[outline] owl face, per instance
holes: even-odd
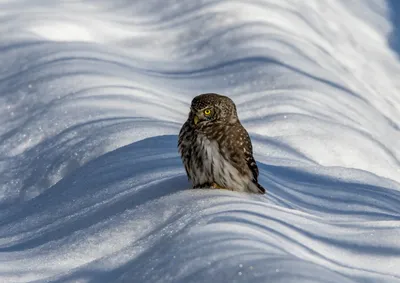
[[[191,111],[189,115],[189,119],[191,120],[194,127],[203,127],[219,121],[220,122],[236,122],[237,118],[236,109],[235,105],[231,99],[225,96],[220,95],[212,93],[208,93],[197,96],[192,100],[191,107]]]
[[[203,109],[191,109],[192,119],[193,123],[195,126],[199,125],[204,125],[216,120],[219,116],[219,114],[220,114],[218,109],[216,110],[214,106],[208,106]]]

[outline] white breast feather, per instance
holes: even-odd
[[[200,174],[199,179],[199,183],[205,183],[214,181],[219,185],[231,190],[240,191],[244,191],[248,190],[250,179],[246,176],[242,176],[237,169],[232,166],[220,153],[218,143],[215,141],[211,141],[202,135],[198,135],[197,141],[205,152],[204,157],[207,156],[208,157],[203,159],[203,165],[204,167],[203,174]],[[208,180],[208,176],[211,176],[211,171],[213,171],[212,180]]]

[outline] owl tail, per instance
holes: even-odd
[[[248,187],[250,192],[258,194],[265,194],[266,191],[258,182],[253,180],[249,183],[249,187]]]
[[[257,181],[256,185],[258,189],[258,193],[261,194],[265,194],[266,191]]]

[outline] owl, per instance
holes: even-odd
[[[213,93],[207,93],[196,96],[192,101],[188,118],[180,130],[178,142],[178,148],[189,179],[192,183],[194,188],[202,188],[207,187],[231,190],[234,191],[264,194],[265,190],[258,182],[259,171],[253,155],[251,140],[247,132],[240,122],[237,113],[236,107],[233,101],[226,96]]]

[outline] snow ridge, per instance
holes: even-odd
[[[16,1],[0,1],[0,212],[0,282],[211,282],[318,282],[400,282],[400,187],[400,108],[399,83],[400,63],[387,42],[392,29],[386,1],[293,1],[256,0],[150,1]],[[177,134],[187,115],[189,103],[194,96],[205,92],[216,92],[228,95],[236,102],[239,116],[251,135],[260,171],[260,182],[269,192],[260,196],[213,190],[191,190],[177,151]]]

